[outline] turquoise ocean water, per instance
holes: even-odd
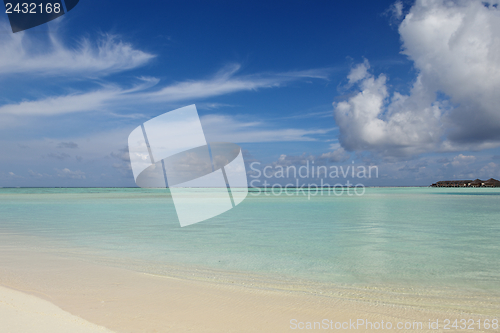
[[[254,274],[290,280],[295,279],[342,285],[397,285],[475,290],[498,293],[500,289],[500,189],[384,188],[368,188],[363,196],[332,195],[302,196],[250,195],[237,207],[210,220],[183,228],[179,226],[172,200],[167,190],[145,189],[0,189],[0,233],[4,244],[45,249],[62,254],[76,254],[91,260],[124,263],[131,268],[158,274],[168,274],[169,265]]]

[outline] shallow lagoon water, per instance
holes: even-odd
[[[367,188],[363,196],[317,194],[309,197],[304,194],[275,196],[268,192],[250,193],[245,201],[230,211],[209,220],[183,228],[179,226],[172,200],[167,190],[149,189],[41,189],[0,189],[0,230],[3,242],[21,242],[29,236],[30,242],[22,245],[48,249],[63,254],[70,253],[109,262],[126,263],[129,267],[158,274],[170,264],[222,271],[258,274],[278,279],[301,280],[340,285],[387,286],[411,286],[427,288],[451,288],[500,292],[500,189],[388,188]]]

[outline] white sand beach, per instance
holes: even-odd
[[[433,332],[444,331],[442,324],[445,319],[464,319],[477,321],[492,317],[466,312],[451,301],[445,302],[437,298],[416,300],[423,306],[406,306],[401,304],[415,302],[413,295],[395,294],[400,304],[374,299],[363,299],[362,295],[349,294],[347,290],[339,290],[337,297],[307,294],[298,290],[273,290],[244,286],[239,283],[219,283],[146,274],[47,253],[38,253],[20,249],[4,249],[0,255],[0,285],[13,289],[0,288],[0,315],[3,332],[111,332],[166,332],[286,332],[297,331],[299,327],[307,327],[308,323],[331,322],[330,330],[335,330],[334,325],[363,320],[372,323],[390,322],[394,329],[398,323],[423,323],[421,328],[396,330],[403,332]],[[429,320],[440,321],[440,329],[428,329]],[[357,332],[379,331],[362,326],[348,330]],[[482,304],[483,308],[494,311],[499,304]]]
[[[91,323],[64,311],[48,301],[38,298],[34,296],[0,286],[0,322],[1,332],[6,333],[28,333],[32,332],[41,333],[113,333],[108,329]]]

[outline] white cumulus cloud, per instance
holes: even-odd
[[[73,171],[67,168],[61,169],[63,170],[56,169],[57,175],[62,178],[80,179],[84,179],[86,178],[85,173],[79,170]]]
[[[461,154],[460,153],[457,157],[456,155],[451,163],[451,164],[456,167],[457,166],[461,166],[470,164],[476,161],[476,157],[474,156],[469,156]]]
[[[483,149],[500,145],[500,95],[497,90],[500,85],[500,11],[497,0],[489,3],[472,0],[417,0],[398,27],[403,46],[403,52],[413,62],[418,74],[409,95],[404,95],[398,92],[389,93],[386,74],[375,76],[369,72],[369,62],[354,67],[348,77],[350,85],[355,84],[360,91],[346,100],[334,104],[334,114],[340,130],[340,140],[347,150],[369,150],[392,156],[412,155],[430,151],[452,151],[462,149]]]

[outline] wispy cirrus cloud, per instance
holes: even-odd
[[[63,96],[56,96],[38,100],[30,101],[23,101],[19,103],[0,106],[0,115],[5,114],[16,116],[26,116],[30,115],[45,116],[52,116],[64,114],[102,109],[105,103],[106,102],[111,100],[121,93],[121,89],[115,89],[105,88],[100,90],[77,94],[71,94]]]
[[[15,172],[13,176],[0,172],[0,180],[9,185],[21,184],[12,180],[18,176],[27,181],[22,184],[30,186],[34,180],[42,184],[44,179],[50,179],[50,184],[65,185],[70,181],[83,181],[87,184],[102,184],[102,179],[106,179],[108,185],[134,186],[127,154],[123,151],[129,132],[159,109],[175,108],[182,104],[201,103],[205,110],[231,106],[213,98],[241,92],[251,92],[282,87],[295,83],[316,80],[328,80],[334,70],[329,67],[299,71],[245,73],[239,64],[230,64],[213,74],[205,77],[184,78],[173,82],[163,82],[158,78],[149,76],[133,77],[108,75],[140,67],[152,61],[155,55],[142,51],[112,35],[103,35],[96,41],[83,37],[74,47],[55,32],[44,36],[49,40],[31,39],[32,35],[24,33],[0,35],[0,76],[22,87],[22,92],[16,87],[12,89],[16,94],[4,94],[0,99],[0,127],[3,135],[0,139],[2,169]],[[224,141],[244,143],[324,140],[329,128],[303,128],[285,125],[272,119],[246,120],[236,115],[214,115],[202,117],[209,141]],[[26,84],[26,79],[33,80],[33,84]],[[140,122],[132,119],[141,118]]]
[[[29,73],[38,75],[61,76],[76,75],[88,77],[102,76],[138,67],[148,63],[155,55],[136,49],[129,43],[122,41],[116,35],[104,34],[95,42],[87,38],[81,38],[75,47],[66,46],[56,33],[47,34],[47,41],[42,45],[29,35],[24,32],[13,34],[0,34],[0,75]],[[0,22],[0,29],[9,30],[5,22]]]
[[[289,72],[279,73],[262,73],[250,75],[235,75],[241,68],[241,64],[230,64],[218,72],[211,78],[203,80],[191,80],[175,83],[162,88],[156,91],[144,95],[148,100],[161,102],[173,102],[191,99],[198,99],[218,96],[243,91],[251,91],[259,89],[280,87],[290,82],[299,80],[305,78],[313,78],[326,79],[330,73],[330,69],[317,69],[306,71]]]
[[[158,103],[189,101],[190,102],[242,91],[251,91],[282,86],[290,82],[300,80],[305,77],[303,72],[298,75],[287,73],[243,75],[236,75],[241,66],[233,64],[218,72],[211,78],[199,80],[189,80],[168,85],[152,90],[153,87],[158,86],[159,80],[155,78],[147,77],[140,78],[141,83],[127,89],[116,85],[108,85],[97,90],[60,96],[53,96],[42,99],[9,104],[0,106],[0,115],[5,114],[22,116],[27,115],[50,116],[79,112],[107,110],[111,112],[114,108],[124,105],[138,104],[147,105]],[[313,73],[317,74],[318,70]]]
[[[312,129],[294,128],[284,128],[262,121],[243,121],[233,116],[221,115],[208,115],[201,118],[202,123],[206,137],[210,141],[218,141],[244,143],[259,142],[310,141],[318,141],[318,136],[324,135],[332,131],[333,128]]]

